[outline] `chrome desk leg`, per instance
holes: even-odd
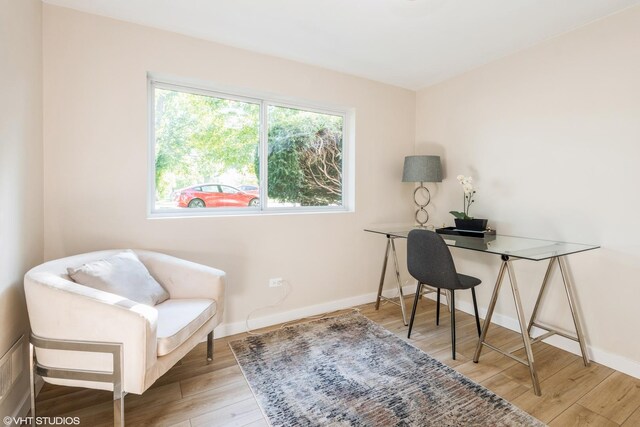
[[[575,297],[572,283],[569,274],[567,265],[564,257],[559,257],[558,262],[562,276],[565,289],[567,296],[570,309],[573,319],[578,341],[583,358],[584,365],[589,366],[590,362],[588,356],[581,324],[575,301]]]
[[[391,239],[391,244],[394,262],[396,279],[397,284],[399,293],[399,301],[402,313],[403,322],[406,327],[408,324],[407,320],[405,303],[404,298],[401,281],[400,278],[399,265],[397,257],[397,253],[395,248],[395,244],[393,239]]]
[[[502,255],[503,260],[493,292],[476,350],[473,359],[476,364],[479,360],[482,348],[485,345],[498,352],[519,362],[528,366],[529,368],[535,394],[540,396],[541,394],[539,382],[535,367],[530,337],[527,332],[523,309],[514,270],[512,264],[508,256]],[[525,360],[486,342],[487,331],[488,331],[497,300],[499,292],[504,276],[505,269],[507,270],[510,281],[523,341],[526,350],[527,360]]]
[[[528,335],[531,336],[531,330],[536,318],[538,310],[550,276],[554,262],[558,258],[554,257],[549,260],[549,263],[539,292],[537,298],[527,329]]]
[[[528,365],[533,385],[535,395],[540,396],[541,392],[539,381],[535,368],[534,357],[531,345],[531,340],[527,330],[524,314],[515,274],[511,261],[506,261],[508,273],[510,281],[520,327],[527,357]]]
[[[542,286],[539,292],[535,306],[527,329],[530,336],[531,330],[534,326],[547,331],[546,333],[533,339],[533,342],[537,342],[556,334],[572,340],[578,342],[585,366],[589,366],[590,362],[588,356],[585,341],[575,298],[574,289],[568,270],[568,266],[564,257],[554,257],[550,259],[548,268],[544,278]],[[558,263],[561,275],[576,333],[576,336],[560,331],[549,325],[538,322],[537,317],[539,307],[550,277],[553,265],[557,262]]]
[[[504,260],[501,265],[495,285],[493,291],[481,332],[481,335],[479,339],[473,359],[474,363],[478,363],[482,348],[485,341],[488,329],[491,323],[492,314],[493,314],[499,293],[500,288],[503,280],[504,274],[506,267],[506,263]]]
[[[390,236],[387,236],[387,242],[384,259],[381,273],[379,286],[378,291],[375,308],[378,311],[380,303],[384,282],[389,254],[391,247],[391,240]]]
[[[401,307],[403,323],[406,327],[408,324],[404,297],[400,277],[399,265],[395,246],[394,237],[387,235],[387,244],[381,273],[379,286],[376,300],[375,309],[378,311],[381,299],[391,302],[400,306]],[[392,254],[395,270],[396,281],[399,294],[399,302],[397,302],[382,296],[382,292],[390,253]]]

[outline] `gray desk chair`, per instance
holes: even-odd
[[[409,272],[418,282],[408,332],[408,338],[410,338],[418,301],[424,284],[437,288],[437,317],[436,324],[439,324],[440,294],[440,289],[450,290],[451,319],[452,357],[456,358],[455,346],[456,342],[455,321],[455,290],[466,289],[471,289],[472,293],[478,336],[481,332],[474,286],[480,285],[481,280],[474,277],[457,273],[453,259],[447,246],[441,236],[432,231],[415,229],[408,234],[407,249],[407,263]]]

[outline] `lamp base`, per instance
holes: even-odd
[[[420,182],[420,186],[416,187],[414,191],[414,202],[418,208],[415,214],[415,219],[419,226],[424,227],[429,219],[429,215],[426,209],[430,202],[431,196],[429,190],[425,187],[423,182]],[[422,190],[426,191],[426,202],[421,204],[418,200],[418,192]]]

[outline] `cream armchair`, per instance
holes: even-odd
[[[25,292],[32,333],[31,344],[32,416],[35,416],[35,375],[40,375],[48,383],[114,391],[114,425],[124,425],[124,395],[128,393],[141,394],[200,342],[207,337],[207,358],[211,361],[213,353],[213,330],[220,322],[223,314],[225,273],[219,270],[159,253],[139,250],[133,251],[152,276],[169,294],[169,299],[155,306],[141,304],[112,293],[102,291],[73,282],[67,274],[67,268],[75,268],[87,263],[108,258],[123,251],[113,250],[88,253],[51,261],[34,268],[25,275]]]

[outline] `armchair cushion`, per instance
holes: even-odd
[[[208,299],[170,299],[156,306],[158,317],[157,340],[157,354],[159,357],[170,353],[178,347],[215,315],[217,306],[215,301]]]
[[[145,266],[132,251],[124,251],[110,257],[86,263],[78,267],[69,267],[67,271],[72,280],[82,285],[121,296],[139,303],[153,306],[167,300],[170,296],[167,292],[151,275]]]

